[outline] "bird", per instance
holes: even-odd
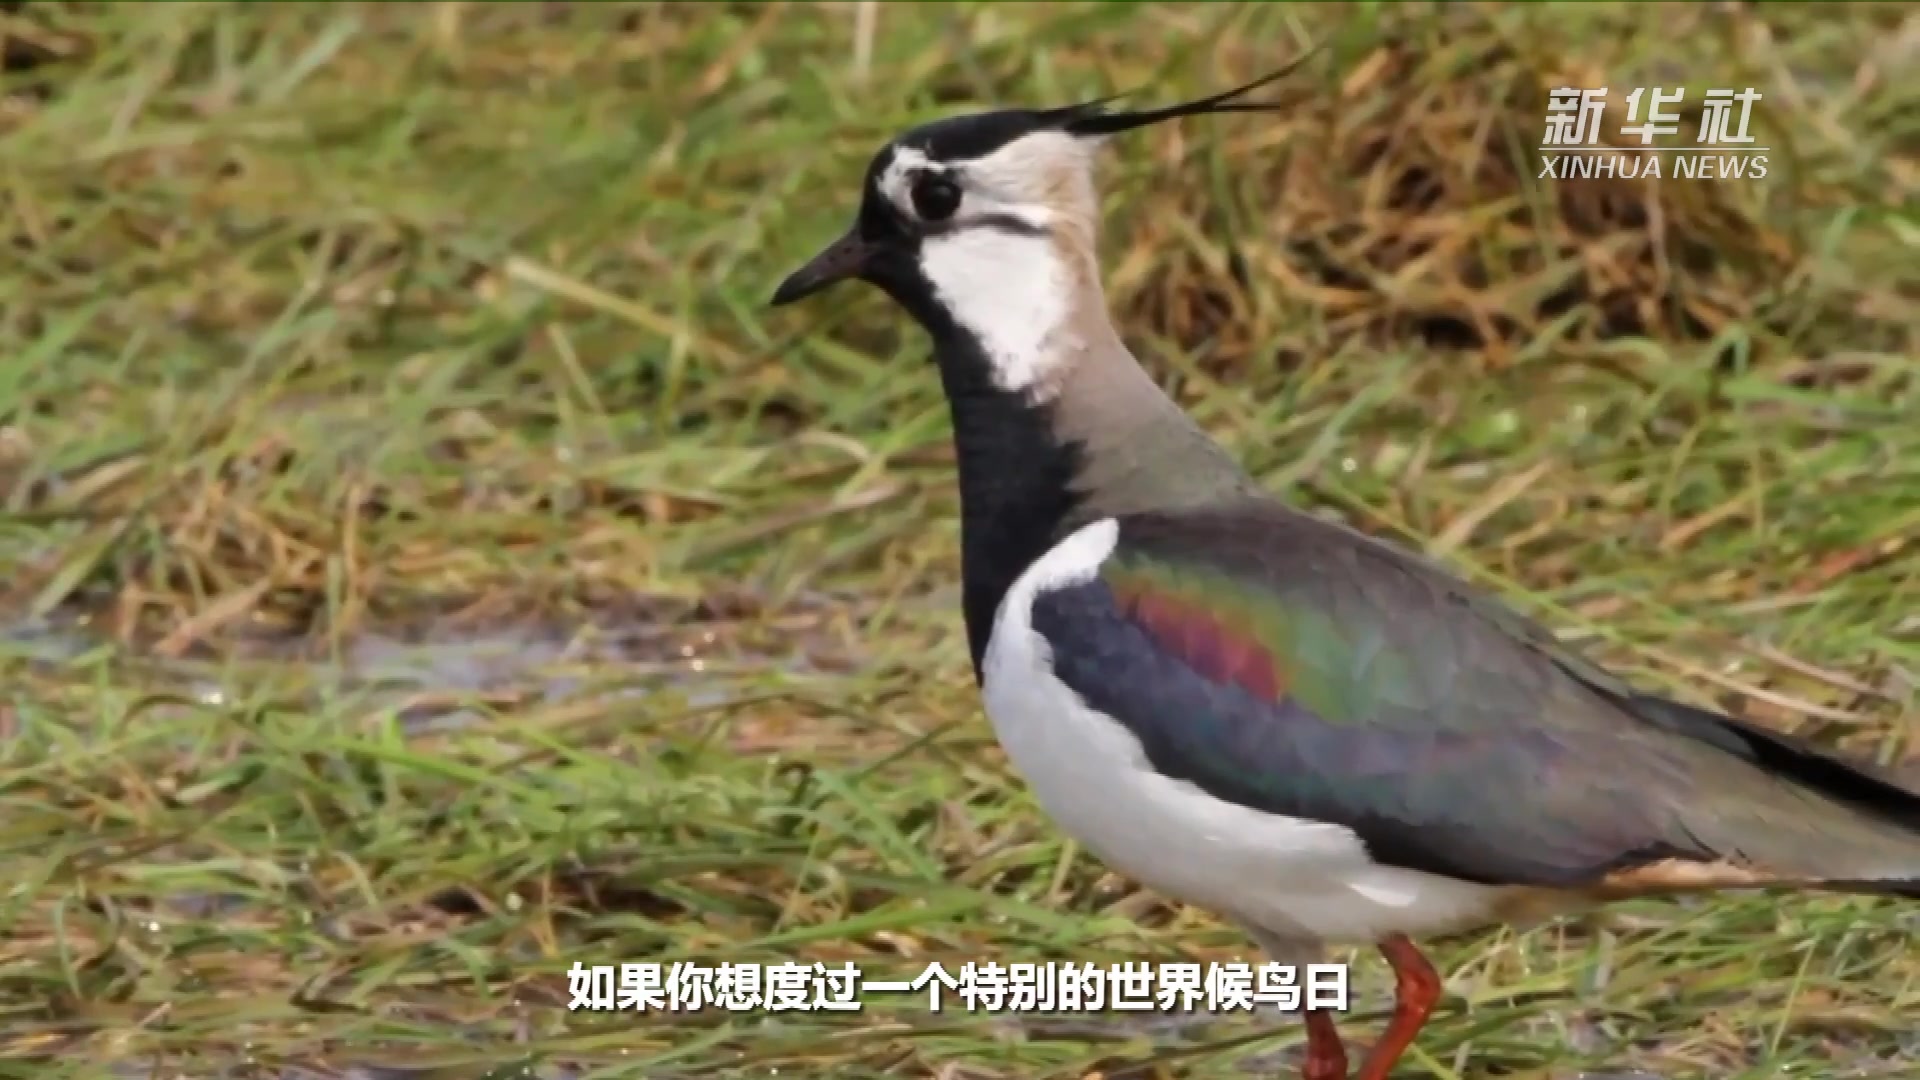
[[[1444,984],[1417,942],[1502,924],[1524,926],[1628,898],[1734,889],[1800,889],[1920,897],[1920,797],[1883,770],[1770,728],[1639,689],[1426,555],[1298,508],[1268,492],[1164,392],[1123,342],[1107,305],[1096,249],[1099,151],[1122,133],[1181,118],[1287,107],[1243,97],[1293,70],[1292,64],[1224,93],[1155,109],[1121,110],[1114,96],[1062,107],[997,109],[939,118],[890,139],[868,163],[853,225],[779,283],[770,304],[791,305],[847,280],[875,286],[925,332],[950,415],[960,503],[961,618],[981,703],[1008,761],[1047,818],[1111,870],[1238,926],[1276,963],[1309,963],[1331,947],[1376,948],[1394,973],[1394,1008],[1353,1078],[1385,1080],[1430,1017]],[[1349,1080],[1348,1052],[1330,1013],[1307,1010],[1304,1080]]]

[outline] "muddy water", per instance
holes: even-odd
[[[627,684],[605,692],[630,695],[665,686],[696,707],[725,702],[731,677],[769,673],[808,674],[816,671],[809,651],[782,653],[725,645],[715,633],[692,632],[670,636],[651,628],[622,630],[592,627],[581,633],[550,625],[526,624],[469,632],[433,632],[409,636],[375,633],[358,634],[337,650],[259,641],[236,644],[223,663],[142,659],[185,684],[200,699],[217,703],[223,694],[222,676],[240,668],[251,674],[292,672],[318,696],[351,693],[401,701],[428,695],[447,698],[508,690],[550,701],[593,693],[607,673],[616,671]],[[61,665],[100,650],[122,651],[78,625],[36,620],[0,625],[0,654],[32,662]],[[474,721],[473,713],[410,709],[401,719],[411,727],[442,728]]]

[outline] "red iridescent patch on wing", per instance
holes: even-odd
[[[1120,607],[1164,649],[1207,678],[1220,683],[1236,684],[1255,696],[1268,701],[1281,701],[1286,689],[1285,675],[1269,649],[1261,642],[1247,621],[1192,589],[1186,589],[1133,568],[1110,566],[1104,576]]]

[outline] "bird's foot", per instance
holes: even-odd
[[[1309,1011],[1304,1014],[1308,1034],[1307,1053],[1301,1072],[1302,1080],[1348,1080],[1348,1066],[1342,1041],[1337,1031],[1332,1014],[1324,1011]]]
[[[1383,940],[1378,948],[1393,970],[1396,984],[1395,1008],[1387,1027],[1364,1061],[1354,1080],[1388,1080],[1391,1070],[1428,1020],[1442,989],[1440,977],[1416,946],[1406,936],[1396,935]]]

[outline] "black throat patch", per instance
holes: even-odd
[[[990,360],[975,336],[943,316],[927,323],[951,415],[961,501],[963,610],[972,662],[978,682],[996,612],[1015,579],[1055,544],[1080,502],[1073,485],[1081,466],[1082,447],[1058,436],[1050,406],[994,384]]]

